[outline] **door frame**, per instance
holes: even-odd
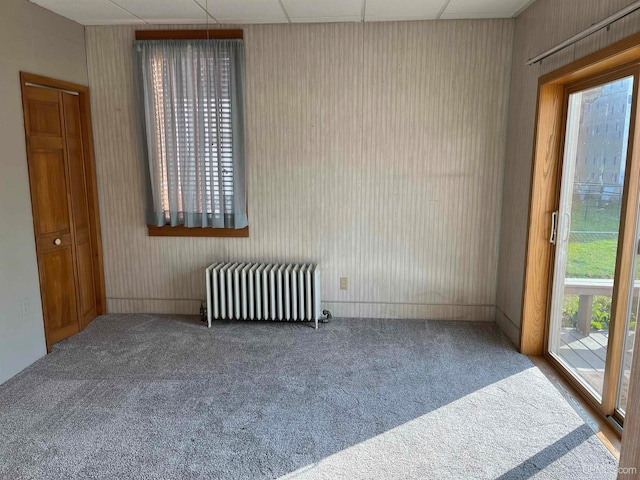
[[[82,134],[82,141],[88,206],[89,210],[89,229],[93,255],[93,266],[95,285],[96,311],[97,315],[106,315],[106,298],[101,230],[93,137],[89,87],[82,85],[21,71],[20,79],[23,103],[23,112],[26,106],[24,91],[27,83],[36,85],[41,87],[78,93]],[[41,298],[44,294],[43,275],[39,275],[40,282]],[[33,191],[30,189],[32,212],[35,218]],[[47,352],[50,352],[51,344],[45,330]],[[79,329],[81,330],[85,327],[80,319]],[[25,122],[25,139],[27,135],[27,126]],[[27,141],[27,155],[29,146]]]
[[[557,202],[558,169],[563,150],[565,90],[567,86],[640,60],[640,32],[583,58],[540,77],[538,83],[538,94],[531,178],[531,183],[522,302],[520,338],[520,350],[523,354],[541,356],[545,349],[547,306],[550,290],[550,276],[553,248],[549,241],[551,230],[551,217]],[[633,145],[629,147],[637,156],[640,151],[640,121],[634,125]]]
[[[608,388],[611,382],[618,381],[610,375],[618,369],[609,367],[605,373],[605,386],[601,403],[592,397],[580,382],[562,369],[557,361],[547,353],[549,326],[548,322],[555,248],[550,242],[552,214],[557,210],[561,170],[563,161],[568,91],[576,86],[602,82],[613,72],[627,68],[635,70],[634,97],[637,98],[640,61],[640,32],[583,58],[540,77],[538,83],[538,95],[531,176],[531,184],[521,318],[520,345],[521,353],[534,356],[545,356],[599,414],[604,417],[603,411],[611,411],[616,399],[617,388]],[[636,243],[628,238],[635,237],[638,200],[638,179],[640,175],[640,122],[636,122],[632,111],[623,198],[616,269],[616,278],[630,277],[631,260]],[[614,288],[612,305],[626,306],[625,298],[630,294],[627,288]],[[624,335],[624,325],[614,323],[610,331],[610,346],[616,338]],[[616,352],[610,347],[607,352],[608,365],[620,363],[615,357]],[[611,314],[612,318],[626,312],[615,311],[613,306]],[[627,198],[630,191],[636,198]],[[637,102],[632,108],[637,113]]]

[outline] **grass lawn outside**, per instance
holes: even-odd
[[[609,204],[597,207],[592,200],[582,201],[575,199],[572,204],[571,221],[571,226],[570,230],[573,232],[587,231],[604,232],[617,232],[619,229],[621,210],[620,204]]]
[[[618,242],[617,233],[619,229],[620,213],[620,205],[616,204],[596,205],[594,201],[588,200],[583,202],[574,198],[571,215],[571,234],[568,246],[568,254],[566,274],[566,278],[593,278],[612,279],[614,275]]]
[[[568,246],[568,256],[566,274],[566,278],[595,278],[612,279],[614,276],[618,239],[606,239],[587,242],[570,242]]]
[[[614,279],[617,251],[620,214],[620,206],[616,204],[598,205],[593,201],[589,200],[583,202],[575,198],[573,200],[570,233],[569,241],[567,245],[567,261],[565,278]],[[593,299],[591,327],[596,330],[606,330],[609,326],[611,303],[611,296],[595,296]],[[575,327],[577,319],[577,314],[579,299],[578,295],[565,295],[563,309],[563,327]]]

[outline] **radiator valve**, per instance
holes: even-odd
[[[329,323],[332,318],[331,312],[330,311],[325,309],[325,310],[322,311],[322,314],[326,317],[320,320],[323,323]]]

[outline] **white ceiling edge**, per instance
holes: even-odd
[[[495,16],[486,17],[478,16],[471,18],[463,16],[459,17],[455,16],[457,14],[442,15],[440,19],[408,16],[404,17],[368,17],[365,22],[358,18],[326,17],[297,18],[285,19],[227,19],[223,18],[211,19],[208,22],[203,19],[139,19],[125,20],[114,22],[110,21],[90,20],[79,20],[69,19],[86,27],[95,26],[141,25],[259,25],[308,24],[329,23],[370,23],[393,22],[411,22],[422,21],[426,22],[464,20],[470,21],[479,20],[488,20],[492,19],[501,20],[515,18],[504,16],[501,17]]]

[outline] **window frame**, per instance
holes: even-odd
[[[135,40],[168,40],[172,39],[177,40],[202,39],[243,39],[243,30],[239,29],[227,30],[229,29],[209,29],[207,30],[139,30],[135,31]],[[214,237],[237,238],[245,238],[249,237],[249,226],[240,229],[226,228],[189,228],[182,225],[177,226],[165,225],[161,227],[154,225],[147,225],[147,230],[148,236],[159,237],[169,236],[172,237]]]

